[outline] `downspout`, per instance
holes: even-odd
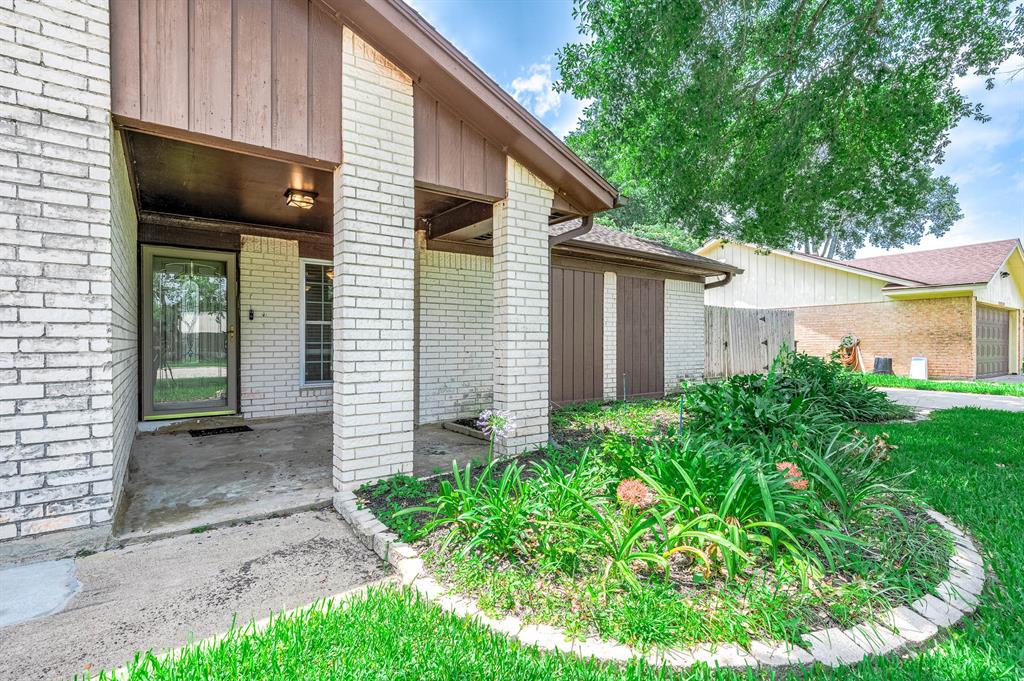
[[[549,236],[549,248],[590,232],[594,223],[593,215],[588,215],[584,217],[580,226],[567,231],[561,234]]]
[[[731,282],[734,275],[731,271],[724,274],[724,278],[720,280],[715,281],[711,283],[705,283],[704,290],[712,289],[724,286]]]

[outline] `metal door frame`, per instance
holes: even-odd
[[[140,303],[139,334],[140,342],[139,376],[141,420],[159,420],[208,416],[230,415],[238,413],[239,377],[239,345],[236,331],[239,327],[238,314],[238,293],[237,254],[230,252],[143,244],[141,248]],[[224,409],[204,410],[200,407],[193,410],[176,408],[169,411],[160,411],[155,408],[153,400],[154,377],[153,366],[153,330],[152,265],[154,256],[166,256],[217,261],[225,263],[227,282],[227,310],[228,332],[226,373],[228,390]]]

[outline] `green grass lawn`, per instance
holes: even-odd
[[[220,393],[227,390],[227,378],[212,376],[208,377],[200,376],[174,379],[162,378],[156,380],[154,388],[154,402],[158,403],[175,402],[189,402],[213,399]]]
[[[255,634],[239,631],[210,648],[191,647],[178,659],[162,663],[142,656],[130,667],[130,679],[392,679],[425,680],[500,679],[510,681],[648,679],[714,679],[724,681],[780,678],[768,672],[715,672],[697,669],[685,674],[655,670],[640,664],[623,667],[587,662],[559,654],[543,654],[511,642],[481,626],[450,616],[393,588],[381,588],[351,601],[346,608],[305,612],[277,620],[267,631]],[[1024,449],[1024,414],[961,409],[934,413],[930,422],[864,427],[869,433],[888,432],[897,448],[889,465],[911,473],[910,486],[935,508],[969,529],[980,543],[998,579],[988,585],[978,612],[926,653],[907,659],[881,658],[840,670],[816,669],[786,678],[877,681],[894,679],[957,680],[1021,679],[1024,670]]]
[[[1024,397],[1024,383],[1001,383],[978,381],[943,381],[916,379],[900,376],[881,374],[864,374],[860,376],[870,385],[882,387],[909,388],[913,389],[998,395]]]

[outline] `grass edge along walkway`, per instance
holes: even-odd
[[[867,384],[877,387],[900,388],[930,391],[991,395],[1024,398],[1024,383],[1010,383],[979,381],[952,381],[924,379],[917,379],[901,376],[885,374],[873,374],[869,373],[859,375]]]
[[[716,679],[722,681],[780,678],[775,672],[760,670],[743,672],[694,669],[687,672],[654,669],[640,662],[621,667],[523,647],[476,623],[458,618],[391,586],[373,588],[325,608],[308,608],[274,618],[261,633],[233,632],[205,645],[187,646],[168,658],[140,657],[116,678],[137,680],[218,679],[415,679],[446,681],[499,678],[505,681],[580,681]],[[903,659],[896,657],[870,658],[851,668],[831,669],[816,667],[789,678],[847,681],[1020,679],[1024,670],[1024,602],[1011,594],[1024,592],[1024,540],[1019,531],[1024,519],[1024,415],[975,409],[957,409],[933,413],[931,421],[864,427],[869,431],[888,432],[899,448],[893,452],[892,467],[913,472],[907,485],[928,503],[973,533],[998,578],[989,582],[976,615],[951,630],[926,652]]]

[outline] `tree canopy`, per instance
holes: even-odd
[[[592,100],[569,144],[630,196],[639,197],[639,207],[613,220],[619,223],[656,222],[681,228],[693,238],[726,237],[777,247],[822,245],[844,255],[867,242],[890,247],[918,241],[926,233],[943,234],[960,215],[953,183],[936,173],[952,129],[964,117],[986,120],[984,112],[957,89],[954,78],[970,74],[990,76],[1021,43],[1022,13],[1011,0],[784,0],[772,2],[717,0],[576,0],[574,14],[585,39],[560,51],[561,87],[582,100]]]

